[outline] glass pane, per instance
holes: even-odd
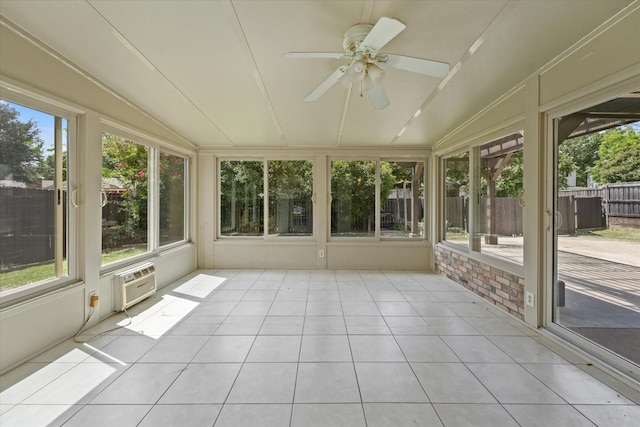
[[[384,161],[380,163],[381,187],[381,205],[380,220],[381,238],[424,238],[425,234],[424,213],[424,162],[388,162]]]
[[[264,226],[263,213],[264,209],[263,170],[263,161],[221,161],[220,178],[221,194],[220,198],[221,212],[221,236],[262,236],[264,232]]]
[[[0,104],[0,191],[0,292],[48,279],[67,276],[66,252],[67,210],[68,197],[66,193],[67,121],[63,119],[56,120],[55,116],[2,100]],[[61,138],[56,151],[56,130]]]
[[[481,184],[480,189],[481,197],[478,212],[479,217],[477,234],[480,252],[486,253],[504,258],[519,264],[523,264],[523,152],[524,138],[522,132],[519,132],[491,142],[479,147],[478,156],[480,167]]]
[[[159,156],[159,242],[161,246],[180,241],[185,240],[185,192],[186,160],[181,157],[165,153],[161,151]]]
[[[115,135],[104,133],[102,140],[102,196],[104,205],[102,209],[102,265],[143,253],[148,251],[148,173],[149,151],[148,147],[142,145]]]
[[[313,161],[268,161],[269,197],[269,234],[283,236],[307,236],[312,235],[313,219],[313,204],[312,200],[313,190]]]
[[[469,196],[469,153],[467,152],[444,160],[445,182],[445,192],[444,215],[445,221],[444,240],[468,247],[469,243],[469,218],[468,214]]]
[[[339,161],[331,161],[331,237],[375,237],[375,193],[376,171],[376,161]]]
[[[640,354],[638,347],[640,336],[640,124],[637,120],[640,109],[638,94],[631,94],[556,120],[556,167],[553,222],[554,238],[553,260],[555,269],[552,283],[553,299],[553,322],[612,352],[636,365],[640,365]]]

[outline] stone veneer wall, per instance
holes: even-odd
[[[435,257],[435,270],[456,282],[518,318],[524,320],[524,278],[470,258],[441,246],[436,246]]]

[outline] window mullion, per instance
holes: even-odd
[[[61,278],[64,274],[63,268],[64,250],[64,206],[65,200],[63,188],[63,175],[62,171],[63,167],[62,154],[62,118],[56,116],[54,119],[54,158],[55,164],[54,187],[56,192],[55,215],[55,227],[54,231],[55,249],[55,258],[54,262],[55,276]]]

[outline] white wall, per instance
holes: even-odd
[[[78,247],[70,248],[70,254],[77,253],[78,263],[77,280],[66,287],[19,304],[11,305],[0,311],[0,374],[65,339],[72,337],[79,330],[89,313],[89,293],[94,292],[100,297],[97,314],[92,320],[92,324],[111,314],[113,306],[112,274],[104,274],[101,270],[101,210],[100,206],[101,168],[101,133],[105,119],[163,142],[184,153],[196,153],[190,145],[153,119],[103,88],[98,86],[45,52],[0,25],[0,98],[25,100],[34,99],[39,103],[48,104],[78,114],[77,157],[75,167],[78,172],[76,182],[70,182],[70,188],[78,189],[77,228],[71,231],[77,236]],[[195,245],[189,244],[172,250],[154,255],[149,259],[156,262],[159,287],[163,286],[194,270],[196,266]]]

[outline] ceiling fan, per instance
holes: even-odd
[[[442,62],[400,55],[378,52],[390,41],[407,27],[398,20],[382,16],[374,26],[367,24],[358,24],[345,31],[343,43],[344,52],[289,52],[284,54],[283,58],[293,58],[312,59],[316,58],[345,59],[351,61],[336,70],[310,93],[305,98],[306,103],[315,101],[338,82],[349,88],[354,84],[359,84],[361,97],[363,92],[367,93],[375,109],[383,109],[389,105],[389,100],[382,84],[386,66],[419,74],[443,78],[449,71],[449,64]]]

